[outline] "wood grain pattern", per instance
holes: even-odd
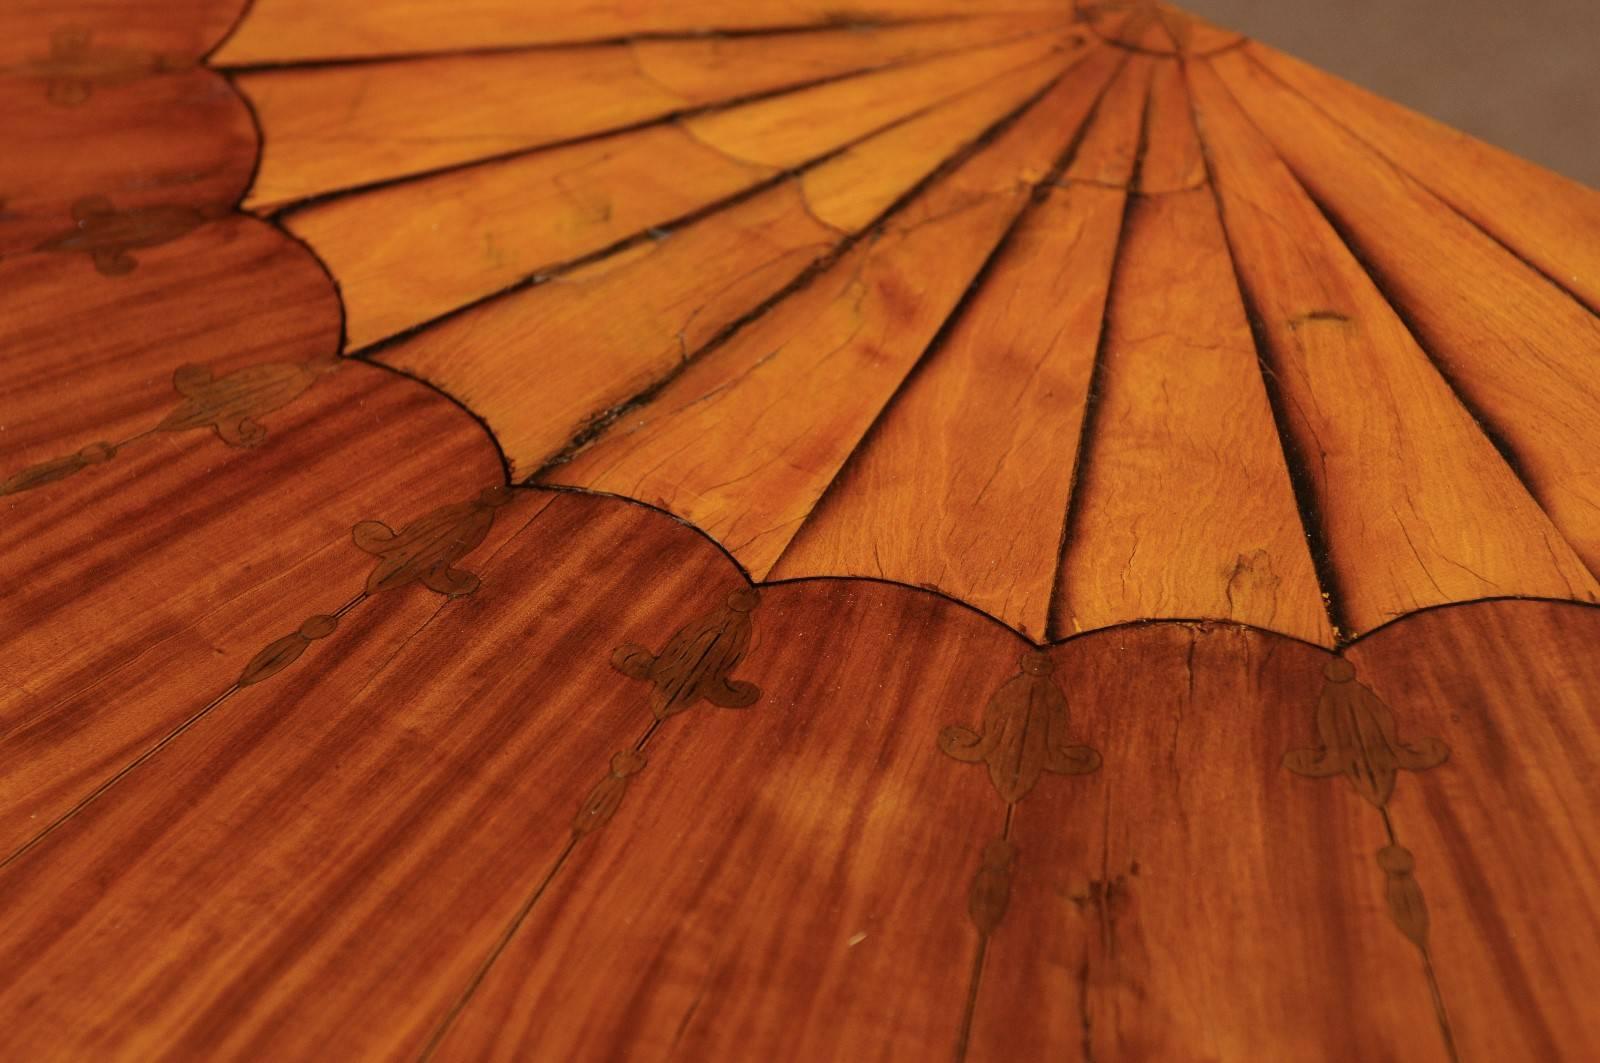
[[[1310,555],[1211,193],[1202,189],[1133,202],[1117,260],[1102,349],[1096,412],[1084,446],[1057,591],[1055,636],[1150,617],[1218,617],[1332,646],[1333,634]]]
[[[1236,266],[1267,348],[1283,421],[1313,493],[1336,586],[1332,587],[1336,612],[1357,633],[1427,605],[1477,597],[1516,594],[1596,600],[1600,587],[1501,457],[1335,233],[1236,104],[1209,66],[1197,63],[1187,68]]]
[[[640,6],[621,0],[544,0],[535,8],[510,0],[473,0],[444,7],[422,0],[379,0],[346,10],[333,10],[309,0],[257,0],[249,16],[214,57],[220,65],[270,64],[296,60],[342,58],[615,39],[629,36],[700,35],[712,29],[736,32],[802,30],[834,25],[875,24],[1014,13],[1061,13],[1061,0],[1005,0],[1001,5],[968,0],[689,0],[672,4]]]
[[[379,359],[444,387],[487,418],[518,477],[527,477],[561,453],[579,432],[671,374],[689,356],[825,256],[844,235],[811,216],[796,183],[787,180],[743,202],[658,240],[652,239],[536,287],[516,292],[376,353]],[[556,365],[526,356],[529,350],[588,351],[588,357],[566,357]]]
[[[486,419],[519,480],[578,457],[554,482],[632,495],[698,521],[757,576],[868,575],[941,589],[1045,638],[1149,616],[1239,618],[1329,645],[1420,607],[1510,593],[1593,599],[1597,493],[1581,456],[1594,443],[1586,360],[1597,327],[1589,313],[1355,140],[1276,80],[1262,83],[1300,111],[1272,148],[1215,100],[1192,101],[1188,79],[1257,68],[1239,40],[1165,5],[1141,1],[1087,6],[1076,23],[1033,12],[821,27],[805,22],[714,39],[676,37],[250,68],[235,76],[299,94],[289,114],[310,128],[332,113],[404,167],[425,156],[403,144],[404,129],[430,121],[401,98],[426,83],[441,120],[513,129],[493,116],[512,97],[469,93],[487,110],[462,116],[418,69],[454,70],[469,81],[540,64],[539,98],[572,104],[535,107],[526,117],[562,143],[337,195],[287,214],[287,223],[327,257],[349,305],[348,346],[436,384]],[[989,131],[1059,76],[1054,93],[1097,114],[1062,177],[1083,192],[1069,200],[1092,240],[1073,247],[1072,296],[1041,309],[992,298],[969,255],[952,255],[954,294],[901,336],[869,388],[844,383],[838,299],[813,284],[867,259],[887,210],[914,217],[942,185],[926,178],[959,154],[994,155]],[[1132,301],[1125,321],[1192,310],[1184,329],[1132,327],[1113,338],[1104,317],[1105,248],[1137,230],[1112,224],[1127,196],[1166,197],[1206,187],[1208,153],[1225,163],[1222,200],[1233,269],[1222,268],[1214,232],[1159,225],[1151,238],[1209,245],[1201,297]],[[1183,372],[1162,368],[1173,352],[1090,360],[1059,401],[1034,352],[997,366],[975,338],[968,359],[943,353],[962,327],[1037,345],[1045,335],[1130,346],[1190,329],[1240,342],[1241,295],[1266,365],[1267,405],[1249,365],[1202,340]],[[356,173],[371,145],[335,136],[315,161],[329,173]],[[1122,253],[1134,285],[1195,281],[1177,268],[1156,282],[1138,278],[1173,260],[1168,248]],[[821,404],[816,417],[775,428],[766,389]],[[1012,445],[1046,421],[1058,471]],[[1019,267],[994,260],[1014,291],[1045,267],[1037,254]],[[1363,357],[1382,385],[1334,398]],[[1433,262],[1470,259],[1483,280],[1463,285]],[[318,99],[322,80],[349,85],[355,111]],[[1281,370],[1304,341],[1315,366],[1303,380]],[[774,433],[764,453],[740,453],[755,422]],[[804,452],[786,472],[756,476],[755,466]],[[1091,445],[1104,427],[1107,466],[1094,475]],[[397,94],[365,89],[373,76],[407,85]],[[1120,421],[1095,423],[1108,392]],[[634,448],[642,424],[664,439]],[[1264,221],[1287,203],[1288,228]],[[1331,278],[1348,296],[1311,290]],[[126,265],[116,248],[96,268]],[[76,470],[99,456],[63,455]],[[787,64],[736,60],[790,54]],[[1001,413],[1032,404],[1033,420]]]
[[[592,423],[605,423],[613,411],[668,379],[686,359],[830,253],[847,233],[824,223],[809,197],[815,194],[825,217],[862,224],[877,217],[934,168],[984,131],[959,99],[949,104],[957,120],[941,126],[938,138],[914,130],[913,151],[897,137],[904,156],[894,168],[883,169],[870,141],[811,170],[799,181],[785,181],[660,240],[653,239],[539,286],[517,292],[377,353],[380,359],[441,385],[487,416],[519,477],[537,472]],[[1025,102],[1039,75],[1024,73],[999,85],[998,96],[978,89],[976,117],[993,125]],[[522,355],[531,335],[539,347],[592,350],[590,358],[568,362],[559,373]],[[538,398],[527,398],[536,380]]]
[[[448,604],[418,586],[373,600],[348,616],[337,636],[340,648],[236,694],[197,727],[6,870],[5,897],[32,896],[59,869],[79,884],[60,896],[62,917],[11,925],[2,945],[17,976],[10,986],[73,984],[80,989],[34,1003],[30,1028],[9,1034],[13,1050],[252,1057],[383,1056],[418,1053],[526,893],[569,841],[571,815],[619,743],[631,743],[651,718],[639,689],[606,664],[610,645],[693,617],[698,590],[728,566],[685,528],[645,537],[641,509],[614,504],[601,519],[580,500],[542,496],[509,503],[474,558],[483,583],[473,596]],[[339,596],[362,583],[364,554],[333,538],[349,574],[317,581]],[[159,942],[154,959],[130,977],[95,956],[144,953]],[[531,652],[547,664],[509,675],[494,662]],[[632,565],[601,564],[629,539],[645,543]],[[246,938],[234,933],[240,919],[259,928]],[[94,885],[115,867],[115,889]],[[416,697],[424,687],[445,698],[437,702]],[[389,1016],[375,1026],[353,1016]]]
[[[985,19],[959,29],[940,22],[877,33],[841,30],[802,35],[799,39],[756,37],[712,42],[691,40],[439,56],[330,66],[244,71],[232,78],[256,111],[264,136],[261,164],[245,206],[258,212],[327,193],[592,136],[699,108],[951,51],[976,49],[995,38],[1019,37],[1038,27],[1027,20]],[[905,78],[890,76],[893,91],[911,93]],[[982,72],[982,61],[976,56],[955,66]],[[952,70],[949,62],[931,69]]]
[[[49,90],[57,82],[75,83],[75,87],[54,89],[68,108],[81,102],[99,86],[127,84],[136,73],[181,66],[192,66],[230,30],[245,9],[245,0],[174,0],[156,9],[140,0],[12,0],[0,13],[0,74],[27,78]]]
[[[1137,190],[1144,195],[1157,195],[1200,187],[1207,179],[1203,152],[1194,123],[1191,103],[1181,65],[1177,61],[1165,60],[1154,63],[1147,111],[1143,153],[1137,177]]]
[[[0,142],[27,146],[26,152],[10,151],[0,161],[0,183],[4,220],[0,225],[0,257],[26,253],[74,228],[74,206],[90,197],[104,197],[121,209],[196,209],[214,215],[227,211],[249,185],[255,135],[248,111],[220,76],[195,68],[134,77],[92,94],[79,104],[63,108],[32,84],[0,81]],[[85,152],[84,142],[91,137],[96,147]]]
[[[864,575],[935,588],[977,605],[1028,635],[1044,634],[1078,435],[1100,328],[1107,281],[1121,222],[1123,193],[1094,185],[1045,186],[941,344],[911,378],[804,524],[771,573],[777,579],[819,570]],[[1062,116],[1066,135],[1086,118],[1109,73],[1107,62],[1075,71],[1057,91],[1060,98],[1076,101],[1077,113]],[[1101,107],[1075,158],[1115,149],[1115,139],[1093,132],[1104,124],[1131,123],[1137,140],[1138,110]],[[999,401],[984,401],[982,382],[995,375],[1022,385]],[[1010,525],[1004,540],[977,532],[1001,519]],[[1117,86],[1138,86],[1124,69]],[[1052,316],[1032,312],[1041,304],[1058,308]]]
[[[267,221],[238,212],[255,144],[221,75],[196,68],[239,5],[22,0],[0,19],[0,188],[0,954],[0,1055],[22,1059],[1397,1059],[1581,1059],[1600,1034],[1583,990],[1600,979],[1599,609],[1589,600],[1592,319],[1582,305],[1581,250],[1528,251],[1585,202],[1467,142],[1452,141],[1162,4],[944,0],[470,3],[257,1],[226,55],[239,81],[281,95],[266,130],[300,130],[298,172],[339,193]]]
[[[355,351],[623,241],[653,227],[665,227],[701,209],[748,190],[773,175],[772,169],[734,161],[694,140],[675,126],[667,125],[589,141],[314,204],[284,216],[285,227],[307,241],[338,280],[347,318],[348,349]]]
[[[1348,236],[1456,390],[1510,452],[1520,474],[1560,532],[1591,570],[1600,570],[1600,471],[1589,458],[1600,410],[1600,319],[1327,119],[1316,107],[1241,53],[1216,59],[1216,70],[1308,190]],[[1453,264],[1449,274],[1434,267],[1443,261]],[[1333,180],[1334,172],[1360,175]]]
[[[1048,96],[1002,133],[994,145],[969,159],[895,214],[872,237],[854,247],[811,283],[674,380],[655,401],[623,419],[600,442],[550,473],[549,481],[635,495],[680,514],[717,537],[757,579],[768,572],[854,446],[936,333],[1031,194],[1029,174],[1044,175],[1069,142],[1082,111]],[[800,390],[828,400],[814,409],[782,408],[783,398]],[[744,500],[752,482],[760,487],[754,506]],[[731,439],[740,440],[734,460],[726,458]]]
[[[906,1057],[938,1052],[950,1042],[966,986],[963,864],[973,840],[947,828],[981,803],[990,786],[982,771],[964,771],[933,749],[934,719],[914,728],[893,712],[861,712],[861,705],[980,703],[1014,657],[1007,633],[925,598],[882,586],[816,583],[766,590],[758,621],[761,637],[742,670],[766,695],[747,712],[691,714],[649,742],[652,769],[603,833],[579,848],[538,902],[440,1047],[440,1059],[513,1059],[537,1052],[576,1059],[679,1051],[693,1058],[838,1058],[866,1051]],[[866,632],[893,629],[919,642],[958,636],[965,652],[930,661],[890,653]],[[832,618],[804,645],[773,636],[825,617]],[[771,991],[747,994],[737,987],[760,984]],[[562,1013],[588,1015],[583,1023],[566,1022]],[[826,906],[800,899],[830,895]]]
[[[642,75],[626,45],[589,48],[431,57],[349,65],[246,72],[233,77],[263,125],[262,165],[245,206],[263,212],[318,195],[592,135],[662,117],[687,106],[687,100]]]
[[[1402,710],[1415,735],[1443,735],[1451,745],[1449,766],[1405,779],[1390,803],[1394,831],[1414,856],[1432,927],[1429,946],[1461,1059],[1580,1055],[1600,1031],[1596,1016],[1575,987],[1595,979],[1595,950],[1589,945],[1600,931],[1596,824],[1600,822],[1600,791],[1591,768],[1600,723],[1595,696],[1596,660],[1591,648],[1600,629],[1600,612],[1538,602],[1498,602],[1489,607],[1441,610],[1417,616],[1351,648],[1350,658],[1384,700]]]
[[[1583,186],[1252,41],[1248,55],[1317,102],[1318,106],[1448,203],[1585,301],[1590,309],[1600,314],[1600,236],[1600,192]]]
[[[404,520],[465,497],[501,476],[495,452],[478,427],[452,403],[418,385],[371,367],[347,364],[263,419],[262,434],[227,444],[230,420],[123,446],[114,461],[4,499],[7,517],[0,541],[10,593],[0,608],[0,624],[9,634],[0,716],[0,847],[7,856],[226,692],[236,677],[244,687],[263,680],[308,651],[314,660],[324,649],[266,643],[297,628],[318,639],[333,633],[306,619],[334,615],[358,593],[375,562],[350,543],[351,527],[366,518]],[[61,448],[95,437],[118,438],[120,410],[89,391]],[[115,354],[153,376],[182,356],[182,350],[139,355],[125,332]],[[181,297],[164,303],[168,315],[201,318]],[[334,320],[324,319],[319,343],[331,345]],[[298,353],[286,342],[274,353],[287,358]],[[368,470],[358,478],[340,475],[351,466]],[[240,277],[258,286],[273,274]],[[175,394],[161,404],[186,409]],[[226,338],[224,329],[196,339]]]
[[[1058,33],[927,60],[770,98],[741,108],[718,110],[686,119],[683,126],[698,139],[737,159],[783,168],[794,167],[908,115],[982,85],[1012,70],[1070,52],[1078,36]]]

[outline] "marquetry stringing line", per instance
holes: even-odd
[[[255,364],[217,376],[209,367],[187,363],[173,371],[172,386],[182,399],[156,424],[117,443],[94,442],[67,456],[35,464],[0,482],[0,497],[29,491],[71,477],[89,466],[109,462],[124,448],[160,433],[181,432],[209,428],[230,448],[253,448],[265,442],[270,431],[256,419],[292,404],[324,375],[339,370],[343,362],[329,356],[300,362],[269,362]]]
[[[728,591],[722,606],[679,628],[658,655],[633,642],[617,646],[610,660],[615,672],[652,684],[649,704],[652,720],[630,747],[611,755],[607,773],[578,805],[566,843],[500,934],[428,1038],[418,1058],[425,1062],[433,1057],[494,966],[516,936],[581,841],[604,828],[622,804],[632,779],[648,765],[643,751],[667,720],[704,702],[725,709],[747,709],[758,700],[762,692],[755,684],[730,677],[750,646],[753,629],[750,614],[760,603],[757,589],[747,586]]]
[[[1376,852],[1376,862],[1385,875],[1385,902],[1394,925],[1418,950],[1440,1034],[1451,1061],[1458,1060],[1456,1043],[1428,943],[1429,917],[1423,892],[1414,875],[1415,860],[1411,851],[1400,844],[1388,806],[1400,771],[1418,773],[1442,765],[1451,754],[1447,744],[1431,736],[1412,743],[1401,739],[1393,712],[1372,690],[1357,680],[1354,666],[1343,658],[1334,658],[1324,668],[1326,681],[1315,714],[1317,745],[1288,751],[1281,760],[1286,770],[1311,779],[1343,775],[1355,791],[1381,815],[1387,844]]]
[[[496,510],[512,499],[511,489],[498,485],[482,489],[474,500],[440,507],[394,531],[380,521],[360,521],[351,532],[356,546],[378,559],[364,587],[331,613],[310,615],[296,630],[268,644],[247,662],[231,685],[99,785],[0,862],[0,869],[15,861],[246,687],[268,680],[298,661],[312,644],[333,634],[342,618],[376,594],[419,583],[449,600],[473,594],[481,583],[475,574],[455,569],[453,565],[481,544],[492,526]]]
[[[1003,918],[1007,908],[1017,851],[1011,840],[1015,804],[1006,804],[1001,836],[987,843],[969,889],[969,916],[977,929],[978,935],[954,1056],[956,1063],[965,1063],[991,936]]]
[[[979,730],[960,725],[945,726],[938,738],[938,749],[962,762],[986,764],[992,785],[1006,806],[1001,835],[986,844],[968,890],[968,915],[979,936],[954,1054],[957,1063],[966,1058],[990,937],[1005,919],[1019,852],[1011,840],[1016,805],[1031,793],[1044,774],[1081,775],[1097,772],[1102,756],[1092,747],[1068,744],[1069,715],[1067,697],[1053,676],[1055,662],[1046,652],[1034,650],[1021,656],[1018,673],[999,687],[987,703]]]

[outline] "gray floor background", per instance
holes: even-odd
[[[1600,0],[1177,0],[1177,4],[1222,26],[1235,29],[1595,188],[1600,188]]]

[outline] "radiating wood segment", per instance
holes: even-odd
[[[1004,0],[999,4],[965,0],[684,0],[670,5],[639,5],[620,0],[545,0],[533,7],[514,0],[477,0],[445,6],[425,0],[377,0],[345,10],[305,0],[259,0],[214,58],[220,66],[269,65],[298,61],[501,48],[509,46],[581,42],[640,36],[700,36],[712,31],[765,32],[990,16],[1000,13],[1062,14],[1063,0]]]
[[[1031,197],[1030,175],[1044,176],[1069,143],[1084,110],[1065,81],[989,145],[942,178],[801,290],[679,376],[652,403],[624,416],[600,442],[550,473],[549,481],[630,494],[679,513],[719,538],[758,579],[770,569],[839,468],[972,283],[993,248]],[[802,388],[825,401],[813,409],[784,408],[784,398]]]
[[[720,204],[778,172],[772,167],[734,160],[676,125],[632,131],[332,200],[288,215],[288,226],[309,241],[339,278],[347,310],[350,348],[354,350],[618,242]],[[859,142],[869,157],[807,176],[805,193],[813,211],[848,213],[863,225],[936,163],[1023,100],[1052,70],[1040,63],[918,112],[918,99],[892,95],[896,108],[884,122],[886,136]],[[861,116],[844,109],[830,122],[807,110],[804,123],[820,157],[859,140]]]
[[[1082,415],[1092,374],[1111,263],[1122,222],[1124,191],[1103,184],[1054,182],[1043,187],[952,327],[887,408],[771,570],[775,579],[819,571],[871,576],[937,589],[977,605],[1029,635],[1044,636]],[[1112,185],[1131,176],[1140,131],[1145,69],[1126,63],[1107,91],[1070,163],[1072,172],[1093,172]],[[996,396],[983,383],[994,376],[1014,382],[1009,395]],[[999,520],[1010,525],[1005,538],[982,532]],[[1053,306],[1050,316],[1033,312],[1038,306]],[[1079,95],[1084,112],[1094,98]]]
[[[1600,314],[1600,242],[1591,235],[1600,231],[1600,192],[1576,183],[1252,41],[1247,54],[1316,102],[1317,106],[1447,202],[1582,299]]]
[[[650,74],[636,44],[444,56],[239,73],[233,79],[250,100],[263,129],[262,165],[245,205],[256,210],[272,209],[304,198],[599,134],[697,108],[958,49],[961,58],[916,64],[902,76],[886,73],[881,91],[871,81],[864,93],[893,107],[901,97],[909,108],[918,102],[916,84],[951,79],[945,91],[959,91],[961,78],[981,79],[1046,46],[1035,40],[989,49],[980,48],[992,38],[1023,37],[1036,25],[984,19],[959,36],[943,23],[874,35],[840,29],[791,43],[781,38],[736,38],[709,55],[702,41],[667,41],[651,43],[648,61],[667,71],[668,82]],[[696,84],[684,71],[697,61],[715,65],[715,88]],[[815,107],[804,97],[798,106]]]
[[[1241,53],[1219,58],[1214,65],[1231,90],[1309,191],[1352,241],[1453,386],[1505,447],[1537,500],[1592,572],[1600,569],[1600,469],[1591,458],[1594,426],[1600,423],[1600,319],[1331,122],[1312,104]],[[1454,267],[1448,274],[1436,268],[1443,261]]]
[[[570,35],[478,53],[345,56],[240,69],[240,82],[300,95],[285,119],[310,129],[328,113],[372,140],[335,136],[306,158],[332,176],[355,173],[376,144],[397,178],[313,201],[283,216],[329,263],[347,305],[347,348],[419,377],[454,396],[487,421],[516,476],[637,497],[699,524],[760,579],[855,573],[941,589],[1039,638],[1154,616],[1237,619],[1329,645],[1426,605],[1512,593],[1592,599],[1596,497],[1584,462],[1595,421],[1585,363],[1596,327],[1588,312],[1275,78],[1239,39],[1160,3],[1090,4],[1075,21],[1040,11],[824,24],[780,21],[718,37]],[[906,263],[920,278],[948,269],[949,292],[917,298],[917,326],[846,347],[854,266],[887,255],[895,218],[924,216],[946,185],[932,175],[967,152],[978,167],[1000,150],[990,133],[1059,77],[1052,97],[1094,117],[1061,177],[1074,193],[1027,212],[1009,242],[1026,250],[1032,222],[1066,209],[1077,226],[1068,269],[1041,275],[1043,249],[1021,264],[917,232],[936,251]],[[544,131],[485,159],[427,162],[403,143],[421,83],[444,125],[512,129],[492,115],[509,100]],[[523,77],[537,65],[539,98],[571,104],[528,107],[521,95],[476,94],[486,111],[466,115],[420,69],[454,70],[465,79]],[[1245,96],[1280,102],[1264,138],[1220,87],[1191,100],[1191,83],[1212,85],[1216,68]],[[1063,393],[1029,366],[1068,364],[1035,348],[1069,338],[1078,352]],[[1105,317],[1104,277],[1123,272],[1124,330]],[[349,86],[356,110],[316,103],[321,80]],[[861,387],[844,349],[868,352],[873,385]],[[1200,220],[1218,195],[1228,239]],[[1474,286],[1433,264],[1471,260]],[[1205,195],[1208,154],[1227,176]],[[1036,186],[1048,167],[1030,166],[1017,179]],[[1139,208],[1120,221],[1130,180]],[[1239,306],[1259,318],[1247,343]],[[1151,348],[1186,335],[1189,352]],[[1351,375],[1387,383],[1351,391]]]
[[[750,189],[774,174],[770,168],[737,162],[694,140],[676,126],[663,125],[385,187],[362,195],[333,199],[285,215],[286,228],[305,239],[338,278],[347,320],[349,350],[355,351],[658,226],[663,226]]]
[[[1011,70],[1073,50],[1077,35],[1058,33],[936,58],[765,99],[740,108],[720,109],[685,119],[684,126],[696,138],[737,159],[790,169],[907,115],[981,85]]]
[[[1085,445],[1058,577],[1055,636],[1150,617],[1222,617],[1325,644],[1333,637],[1258,365],[1210,190],[1201,189],[1134,201],[1118,257],[1103,346],[1097,406]]]
[[[1331,227],[1205,63],[1187,69],[1234,259],[1264,342],[1284,428],[1309,488],[1335,583],[1330,589],[1337,613],[1357,632],[1425,606],[1478,597],[1514,594],[1597,600],[1600,587],[1488,439]]]
[[[733,206],[533,288],[518,291],[379,352],[376,357],[435,382],[486,414],[519,477],[531,475],[557,456],[592,423],[663,383],[705,344],[782,291],[808,267],[830,255],[849,234],[824,223],[810,204],[813,193],[825,217],[860,226],[878,217],[931,172],[984,132],[1027,103],[1044,71],[1003,78],[1000,93],[978,90],[976,114],[960,99],[948,104],[959,120],[939,126],[943,135],[902,143],[903,161],[892,168],[882,168],[868,141],[795,179],[786,179]],[[589,358],[571,359],[554,372],[544,360],[526,356],[530,342],[538,349],[591,351]],[[1014,185],[1024,167],[1007,179]],[[1048,158],[1033,172],[1043,175]]]
[[[733,207],[658,239],[652,238],[541,285],[514,292],[378,352],[378,359],[439,385],[485,416],[519,476],[527,476],[560,453],[583,428],[667,376],[690,354],[778,292],[813,263],[825,257],[843,235],[812,217],[795,182],[785,181]]]

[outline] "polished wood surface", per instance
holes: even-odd
[[[1596,196],[1161,3],[614,3],[195,1],[161,11],[123,0],[0,9],[0,131],[0,270],[0,1057],[22,1059],[1583,1060],[1600,1031],[1586,988],[1600,978],[1600,617],[1595,514]]]

